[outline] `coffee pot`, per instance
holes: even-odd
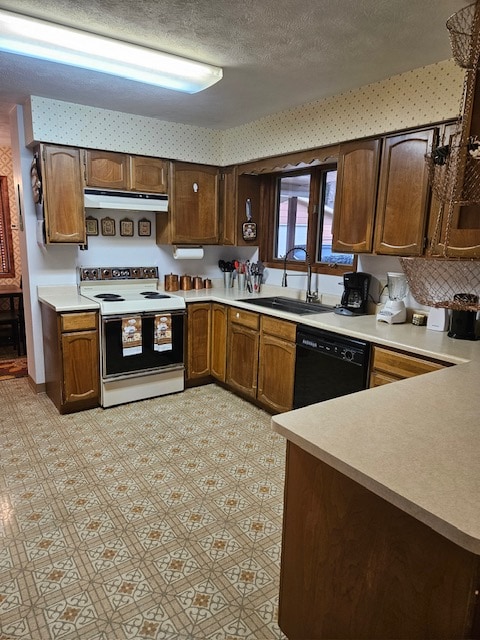
[[[334,311],[340,315],[361,315],[367,313],[368,301],[368,294],[370,282],[370,274],[359,272],[346,272],[343,277],[344,289],[341,300],[340,306],[336,307]]]

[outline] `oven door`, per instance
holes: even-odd
[[[127,314],[120,316],[102,316],[102,376],[103,380],[118,379],[156,373],[162,370],[184,369],[184,323],[185,311],[173,311],[165,312],[134,314]],[[133,355],[126,355],[128,352],[122,340],[122,320],[134,317],[141,317],[141,345]],[[171,316],[171,338],[167,346],[163,345],[163,350],[155,350],[155,316]]]

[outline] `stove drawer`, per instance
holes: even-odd
[[[61,332],[95,329],[97,328],[97,312],[76,312],[74,313],[62,313],[60,316]]]

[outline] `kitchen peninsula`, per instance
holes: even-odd
[[[478,456],[480,442],[478,381],[480,377],[479,359],[417,378],[412,378],[276,416],[272,420],[274,430],[288,439],[279,615],[280,626],[290,640],[332,638],[404,639],[480,638],[479,590],[480,586],[480,479]]]

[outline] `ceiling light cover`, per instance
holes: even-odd
[[[223,73],[221,68],[198,62],[155,50],[58,25],[6,11],[0,10],[0,49],[7,52],[46,60],[109,74],[140,82],[187,93],[195,93],[205,89],[222,79]]]

